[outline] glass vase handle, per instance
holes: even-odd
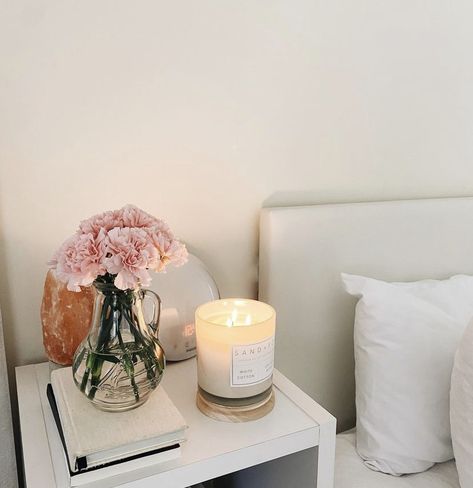
[[[143,301],[147,298],[151,300],[153,308],[152,316],[151,320],[147,325],[150,330],[151,330],[152,334],[156,337],[158,336],[160,316],[161,314],[162,303],[159,295],[152,291],[147,289],[148,290],[142,290],[143,294]]]

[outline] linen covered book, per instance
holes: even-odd
[[[54,413],[53,401],[56,403],[59,420],[68,461],[71,474],[79,473],[96,469],[101,466],[107,466],[139,458],[152,454],[154,462],[159,462],[159,452],[163,460],[167,461],[179,454],[179,446],[185,439],[185,431],[187,427],[185,421],[166,393],[162,386],[153,392],[145,404],[133,410],[111,413],[99,410],[93,406],[74,384],[70,367],[53,371],[51,375],[51,390],[47,393]],[[54,398],[50,398],[53,391]]]

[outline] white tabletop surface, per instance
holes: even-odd
[[[142,470],[139,474],[140,479],[119,484],[124,488],[144,488],[154,486],[181,488],[318,445],[320,429],[319,424],[332,422],[333,418],[276,370],[274,376],[275,406],[273,411],[261,419],[245,423],[229,423],[216,421],[203,415],[195,406],[195,398],[197,381],[195,358],[182,362],[169,364],[164,375],[162,385],[188,423],[187,440],[182,446],[182,455],[177,459]],[[67,472],[61,445],[45,394],[46,386],[49,381],[49,363],[17,367],[17,384],[26,479],[28,488],[55,486],[67,486]],[[112,486],[105,482],[89,486]]]

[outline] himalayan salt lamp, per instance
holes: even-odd
[[[95,294],[93,287],[84,288],[79,292],[68,291],[65,284],[57,280],[54,270],[49,270],[45,280],[41,312],[41,317],[43,333],[43,342],[48,358],[55,363],[66,366],[71,365],[74,354],[81,341],[86,337],[90,326]]]

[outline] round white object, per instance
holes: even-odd
[[[201,260],[193,254],[189,254],[188,262],[182,266],[178,267],[168,266],[165,273],[152,273],[152,282],[149,288],[160,296],[162,303],[162,308],[159,329],[159,340],[165,352],[166,359],[170,361],[178,361],[190,358],[196,355],[195,320],[195,311],[198,306],[207,302],[219,299],[219,293],[216,283]]]

